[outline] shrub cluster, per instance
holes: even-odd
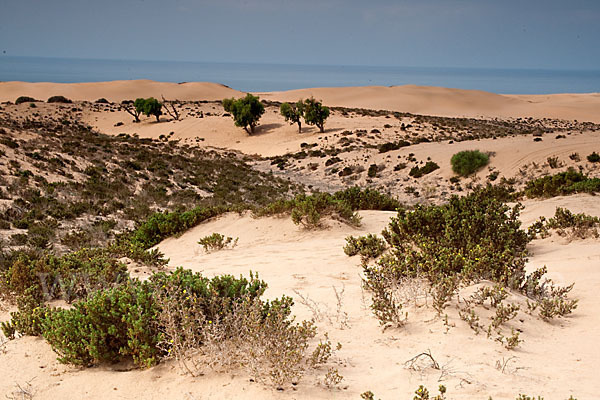
[[[386,248],[386,242],[382,239],[372,234],[368,234],[365,236],[361,236],[357,237],[349,236],[346,239],[346,244],[343,249],[348,256],[353,256],[359,254],[363,258],[369,259],[370,258],[376,258],[382,255]]]
[[[539,197],[551,197],[576,193],[595,193],[600,191],[600,178],[590,178],[583,174],[572,169],[550,176],[543,177],[530,181],[526,184],[525,193],[528,197],[534,198]]]
[[[437,163],[430,161],[428,161],[425,165],[421,167],[415,166],[409,171],[409,176],[416,178],[419,178],[432,172],[438,169],[439,169],[439,165]]]
[[[236,246],[239,238],[226,237],[219,233],[214,233],[204,237],[199,240],[198,243],[203,246],[204,250],[208,252],[211,251],[221,250],[227,247],[231,247],[232,248]]]
[[[328,215],[352,225],[359,226],[360,218],[355,211],[360,210],[396,210],[400,205],[398,201],[373,189],[362,190],[356,186],[345,190],[336,192],[332,195],[327,193],[316,193],[312,195],[299,195],[291,200],[283,200],[272,203],[261,209],[255,211],[255,215],[260,216],[290,213],[294,223],[303,225],[308,228],[316,228],[320,226],[322,217]]]
[[[489,163],[489,157],[488,155],[477,150],[471,150],[469,151],[462,151],[453,155],[451,161],[452,168],[455,173],[462,176],[468,176],[476,172]]]
[[[530,237],[534,238],[538,236],[547,237],[550,229],[555,229],[560,236],[568,236],[583,239],[590,237],[598,238],[600,235],[597,229],[600,225],[600,218],[588,215],[583,213],[577,214],[573,214],[570,210],[558,207],[555,212],[555,216],[547,220],[543,217],[530,226],[528,232]]]
[[[402,325],[402,304],[395,292],[402,283],[410,280],[427,281],[433,298],[433,306],[440,315],[460,286],[486,280],[496,283],[499,288],[509,288],[524,294],[533,300],[532,311],[539,307],[539,317],[546,319],[568,315],[576,306],[577,300],[570,300],[567,296],[573,285],[562,288],[543,278],[546,270],[542,268],[528,275],[524,272],[527,255],[526,247],[532,236],[520,228],[519,213],[522,207],[519,203],[511,208],[498,199],[493,188],[477,188],[471,195],[461,197],[453,196],[447,205],[418,206],[412,210],[401,209],[382,233],[391,250],[372,265],[364,263],[364,284],[372,293],[372,309],[382,324],[392,323]],[[513,305],[503,306],[498,305],[496,325],[492,324],[487,331],[490,338],[492,329],[499,330],[499,325],[514,317],[516,309]],[[499,332],[498,339],[509,349],[519,344],[518,331],[506,337]],[[471,310],[463,312],[464,318],[475,325],[476,315]]]

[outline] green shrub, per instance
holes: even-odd
[[[179,305],[190,307],[194,304],[201,307],[203,315],[207,321],[217,321],[238,302],[259,297],[265,292],[266,284],[252,276],[250,280],[225,275],[209,279],[191,271],[180,268],[171,274],[161,273],[155,274],[147,281],[131,280],[115,288],[96,292],[89,299],[76,303],[73,309],[52,309],[43,320],[42,326],[43,336],[58,354],[61,362],[83,365],[89,365],[101,362],[114,362],[124,358],[132,357],[137,366],[147,367],[155,364],[169,353],[169,341],[163,342],[166,327],[162,318],[158,324],[160,314],[170,311],[165,308],[165,291],[170,294],[169,298]],[[180,332],[188,321],[170,319]]]
[[[131,239],[131,243],[138,246],[143,249],[147,249],[154,246],[166,238],[175,235],[182,233],[191,228],[209,219],[229,211],[233,211],[233,208],[224,206],[218,206],[214,207],[197,207],[191,210],[183,212],[178,211],[153,214],[145,221],[139,225],[133,233]]]
[[[526,232],[520,229],[519,213],[520,205],[510,208],[492,196],[484,189],[478,189],[468,196],[462,197],[453,196],[448,204],[439,206],[418,206],[412,211],[400,210],[397,217],[391,219],[389,226],[383,233],[385,238],[393,249],[395,270],[402,275],[413,276],[421,273],[433,282],[444,276],[460,274],[471,279],[486,279],[512,286],[518,286],[524,277],[524,267],[527,244],[529,240]]]
[[[372,234],[368,234],[364,236],[355,237],[351,236],[346,237],[346,244],[343,249],[348,256],[353,256],[359,254],[366,259],[379,257],[386,249],[386,244],[384,240]]]
[[[0,272],[0,276],[3,283],[0,288],[3,295],[19,297],[32,296],[40,305],[42,301],[61,298],[69,302],[78,298],[82,298],[99,289],[111,287],[123,280],[127,275],[126,266],[118,261],[110,252],[104,249],[82,249],[82,250],[59,257],[50,254],[46,254],[36,258],[25,255],[18,257],[6,271]]]
[[[470,151],[462,151],[453,155],[451,159],[451,163],[453,171],[457,174],[463,176],[468,176],[476,172],[489,163],[489,156],[483,153],[478,150],[474,150]]]
[[[227,247],[231,247],[232,248],[236,246],[239,238],[225,237],[224,235],[217,233],[212,234],[204,237],[197,242],[202,245],[205,251],[209,252],[210,251],[221,250]]]
[[[430,161],[428,161],[424,166],[419,168],[418,166],[413,167],[409,172],[409,176],[416,178],[419,178],[432,172],[438,169],[439,169],[439,165],[437,163]]]
[[[390,142],[384,143],[378,146],[378,149],[379,153],[385,153],[390,151],[397,150],[403,147],[410,146],[410,142],[403,140],[401,140],[397,142]]]
[[[587,160],[590,162],[595,163],[600,162],[600,156],[598,153],[594,152],[587,156]]]
[[[386,194],[384,194],[374,189],[367,188],[363,189],[355,186],[333,194],[333,199],[345,202],[353,210],[371,210],[396,211],[401,205],[397,200]]]
[[[600,178],[589,178],[585,175],[572,169],[550,176],[543,177],[527,182],[525,189],[525,194],[529,197],[533,198],[538,197],[552,197],[556,196],[582,192],[589,193],[594,193],[600,191]]]
[[[360,217],[352,209],[348,204],[342,201],[336,201],[331,195],[323,193],[318,193],[311,196],[300,195],[295,198],[293,206],[291,210],[291,218],[295,224],[301,224],[305,227],[311,229],[321,227],[321,220],[322,216],[328,215],[355,226],[360,225]]]

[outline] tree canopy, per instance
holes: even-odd
[[[162,104],[156,99],[152,97],[145,99],[141,98],[135,99],[134,106],[138,113],[142,113],[148,116],[152,115],[156,117],[157,122],[160,122],[159,118],[162,113]]]
[[[304,104],[302,100],[300,100],[294,104],[290,104],[285,101],[280,107],[280,113],[285,119],[285,120],[290,122],[290,124],[298,124],[299,134],[301,131],[301,118],[304,117]]]
[[[304,118],[306,123],[310,125],[315,125],[320,128],[320,132],[324,132],[324,124],[329,115],[330,111],[328,107],[323,106],[321,102],[316,100],[312,98],[304,100]]]
[[[226,112],[230,112],[234,120],[236,126],[242,127],[249,133],[253,133],[255,128],[258,124],[260,117],[264,114],[265,110],[263,105],[260,101],[259,98],[248,93],[244,98],[237,99],[231,98],[223,100],[223,106]]]

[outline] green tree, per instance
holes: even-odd
[[[159,122],[159,118],[162,113],[162,105],[159,101],[152,97],[147,99],[139,98],[134,102],[134,106],[139,113],[144,113],[147,117],[152,115],[156,117],[157,122]]]
[[[329,115],[330,111],[328,107],[323,106],[321,102],[316,100],[312,98],[304,100],[304,118],[306,123],[310,125],[315,125],[319,128],[321,133],[325,132],[324,131],[324,124]]]
[[[290,124],[298,124],[299,132],[301,134],[301,118],[304,117],[304,101],[300,100],[294,104],[290,104],[285,101],[280,107],[280,113],[285,119],[285,120],[290,122]]]
[[[261,116],[265,113],[264,105],[260,102],[259,98],[248,93],[245,98],[236,99],[232,98],[223,100],[223,106],[226,112],[230,112],[232,115],[236,126],[242,127],[250,134],[254,132],[254,128],[256,127]]]

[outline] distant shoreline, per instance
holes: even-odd
[[[320,65],[236,63],[164,61],[115,60],[4,56],[0,56],[0,81],[76,83],[147,79],[164,82],[218,82],[244,92],[268,92],[320,87],[393,86],[413,85],[460,88],[466,90],[480,90],[500,94],[525,94],[586,93],[600,92],[600,70],[560,70],[492,68],[426,67]]]

